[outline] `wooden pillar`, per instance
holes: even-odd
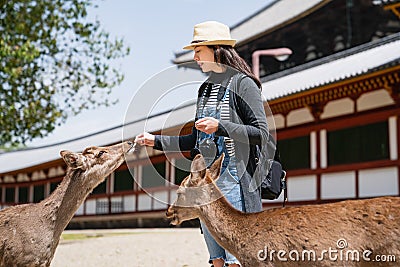
[[[321,140],[319,131],[317,131],[316,134],[316,168],[317,170],[321,168],[320,160],[321,158],[321,154],[320,156],[321,150],[321,146],[320,142]],[[321,202],[321,173],[318,172],[316,179],[317,179],[317,201],[320,202]]]
[[[355,198],[358,199],[359,197],[359,170],[355,170]]]
[[[400,124],[400,120],[398,114],[397,116],[397,139],[396,137],[397,143],[397,153],[399,153],[400,151],[400,127],[399,129]],[[398,194],[400,197],[400,166],[398,165],[397,164],[398,181]]]

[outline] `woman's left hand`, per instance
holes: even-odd
[[[217,131],[218,129],[219,121],[216,119],[212,117],[204,117],[206,118],[202,118],[196,121],[195,124],[196,129],[207,134],[211,134]]]

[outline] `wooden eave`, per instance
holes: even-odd
[[[20,169],[11,171],[10,172],[0,173],[0,177],[3,177],[8,175],[13,176],[17,175],[21,173],[25,173],[29,174],[34,172],[37,171],[49,169],[53,167],[64,166],[66,166],[65,165],[64,161],[60,158],[61,159],[58,159],[43,163],[38,165],[32,166],[25,168]]]

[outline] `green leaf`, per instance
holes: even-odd
[[[122,39],[112,39],[109,33],[105,32],[97,20],[89,21],[88,14],[89,7],[97,7],[93,0],[47,0],[37,1],[15,0],[0,1],[1,12],[0,29],[0,75],[1,79],[0,86],[0,127],[2,131],[0,138],[0,146],[6,146],[12,144],[21,144],[36,137],[42,137],[53,131],[55,127],[63,123],[69,115],[79,113],[84,110],[115,102],[102,96],[104,91],[108,94],[111,90],[122,82],[124,76],[120,71],[112,67],[112,61],[127,56],[130,50],[124,43]],[[87,95],[90,89],[89,101]]]

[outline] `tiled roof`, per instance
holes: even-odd
[[[395,64],[399,62],[400,54],[400,33],[397,33],[380,40],[375,41],[368,44],[362,45],[322,59],[302,65],[268,76],[263,79],[263,94],[267,100],[270,100],[293,94],[331,83],[368,73],[389,64]]]

